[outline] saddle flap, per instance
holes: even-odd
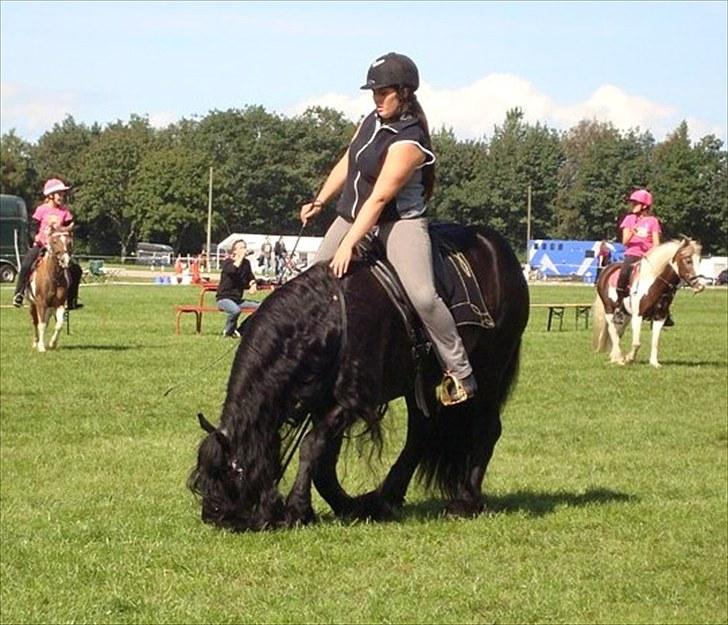
[[[474,325],[489,329],[495,328],[495,323],[486,305],[474,272],[463,251],[467,244],[465,227],[449,224],[438,224],[430,226],[430,234],[432,242],[432,252],[437,292],[449,307],[457,326]]]
[[[466,228],[453,224],[430,225],[429,231],[432,243],[432,255],[436,290],[450,310],[457,326],[474,325],[489,329],[494,327],[495,323],[485,304],[483,296],[471,266],[463,252],[467,245]],[[419,325],[417,316],[394,269],[386,259],[384,247],[377,237],[369,234],[359,243],[358,251],[361,258],[368,265],[403,317],[407,326],[412,324]]]

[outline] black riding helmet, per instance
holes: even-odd
[[[419,87],[419,77],[418,70],[414,62],[407,56],[393,52],[390,52],[376,59],[371,65],[368,70],[366,84],[361,87],[361,89],[376,89],[385,87],[398,85],[407,86],[415,90]]]

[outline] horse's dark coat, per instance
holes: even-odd
[[[521,337],[527,323],[529,306],[528,290],[519,263],[505,239],[490,229],[468,227],[459,232],[462,248],[475,271],[487,306],[495,321],[495,329],[460,328],[478,380],[479,392],[471,401],[447,409],[435,406],[434,387],[442,375],[433,353],[423,363],[434,417],[425,418],[413,398],[414,360],[404,324],[379,283],[366,268],[356,263],[343,280],[336,280],[324,264],[316,265],[271,294],[245,323],[240,345],[233,363],[219,427],[200,443],[197,465],[187,481],[190,488],[201,497],[203,521],[236,530],[254,530],[313,521],[310,487],[312,482],[337,515],[364,518],[390,517],[393,506],[401,505],[416,470],[427,485],[436,486],[449,499],[448,511],[469,516],[483,511],[482,480],[501,431],[500,410],[517,375]],[[386,402],[404,395],[408,408],[408,428],[405,446],[383,483],[374,492],[352,498],[339,483],[336,466],[343,438],[353,425],[361,420],[377,442]],[[284,439],[309,416],[313,427],[301,443],[297,477],[285,501],[277,490]]]

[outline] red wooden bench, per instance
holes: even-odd
[[[197,334],[201,334],[202,328],[202,318],[205,313],[216,313],[225,312],[215,306],[205,305],[205,297],[207,293],[217,293],[218,283],[206,283],[201,285],[201,290],[198,304],[194,305],[178,305],[175,307],[176,315],[176,334],[179,335],[180,331],[181,318],[183,314],[195,314],[195,328]],[[242,314],[251,314],[255,309],[254,307],[247,307],[243,306],[241,309]]]

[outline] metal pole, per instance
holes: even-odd
[[[529,242],[531,238],[531,217],[532,195],[532,188],[529,182],[527,192],[527,222],[526,245],[526,264],[530,270],[529,255]]]
[[[209,172],[208,208],[207,229],[206,252],[205,267],[205,271],[210,272],[211,240],[211,228],[212,206],[212,196],[213,174],[213,167],[210,167]]]

